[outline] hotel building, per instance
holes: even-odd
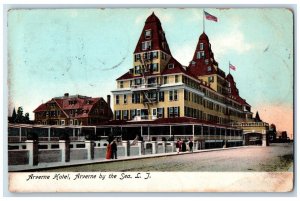
[[[187,121],[199,121],[217,125],[229,125],[241,122],[253,122],[252,116],[251,107],[240,95],[233,77],[231,74],[226,75],[219,67],[218,63],[215,59],[211,47],[208,36],[203,32],[200,36],[189,66],[183,66],[173,57],[160,21],[153,12],[147,19],[133,54],[133,66],[124,74],[117,79],[117,89],[112,91],[114,100],[114,120],[121,120],[129,122],[144,121],[161,122],[163,118],[169,122],[175,122],[177,118]]]

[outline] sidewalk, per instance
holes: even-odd
[[[234,149],[248,148],[252,146],[238,146],[240,147],[221,148],[213,149],[209,149],[197,150],[192,152],[186,151],[188,152],[181,152],[178,154],[175,152],[166,153],[154,154],[135,156],[124,157],[118,156],[118,159],[103,159],[105,158],[90,160],[73,160],[69,162],[62,162],[44,163],[40,163],[36,166],[24,165],[20,165],[8,166],[8,170],[9,172],[28,171],[34,171],[43,170],[60,167],[75,166],[85,165],[89,164],[108,163],[110,163],[120,161],[135,160],[149,158],[171,156],[189,154],[205,152],[219,151],[223,151],[233,149]]]

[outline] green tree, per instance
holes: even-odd
[[[16,121],[14,122],[18,123],[22,123],[24,120],[23,112],[23,108],[22,107],[18,107],[16,118]]]
[[[16,118],[17,116],[15,108],[13,110],[12,117],[12,121],[13,123],[16,122]]]
[[[29,113],[27,113],[29,112],[25,113],[24,122],[22,123],[29,123],[30,121],[29,117]]]

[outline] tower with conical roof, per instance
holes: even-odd
[[[134,68],[133,73],[134,75],[145,74],[147,75],[152,74],[157,74],[163,71],[165,67],[171,56],[171,52],[166,38],[164,30],[162,28],[161,23],[157,16],[153,12],[147,19],[141,33],[134,52]]]
[[[193,74],[195,75],[201,80],[207,83],[216,91],[222,94],[226,95],[228,90],[225,78],[225,73],[218,67],[218,63],[215,59],[214,56],[208,36],[203,32],[200,36],[196,47],[192,61],[190,62],[188,70]]]

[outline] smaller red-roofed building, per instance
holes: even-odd
[[[35,115],[35,120],[34,120],[36,124],[53,125],[97,125],[109,120],[114,116],[110,107],[110,96],[107,97],[107,102],[101,97],[94,98],[86,96],[78,95],[71,95],[71,96],[67,93],[65,93],[64,96],[59,97],[55,97],[39,106],[33,111]]]

